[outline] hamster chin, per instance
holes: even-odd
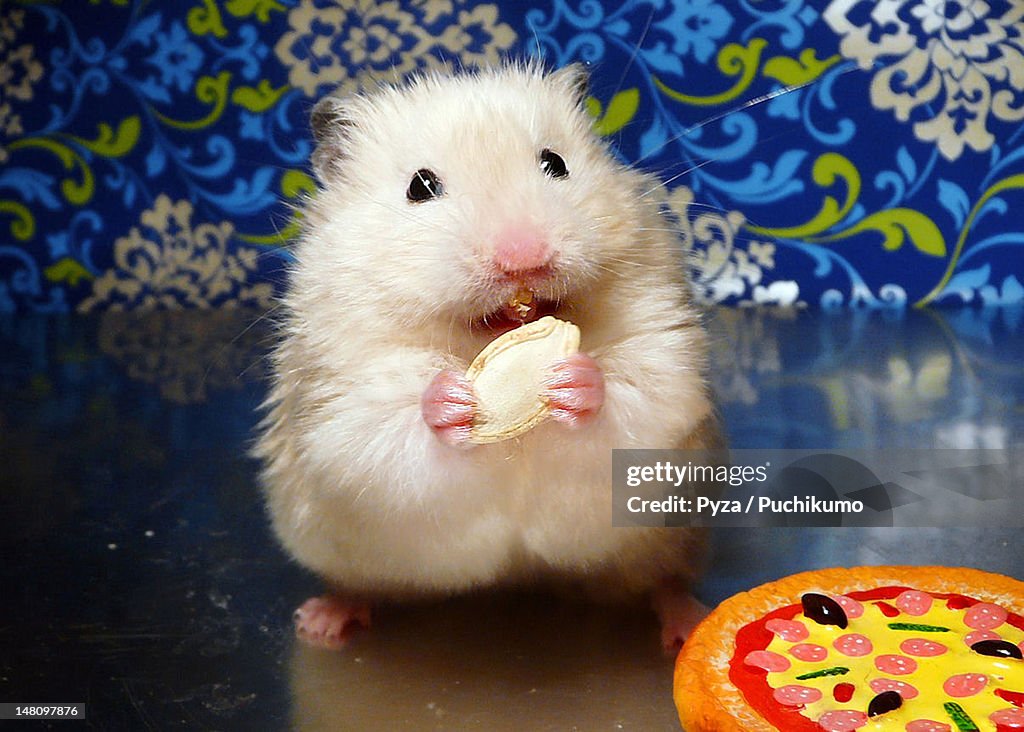
[[[704,543],[698,532],[672,528],[612,528],[610,494],[611,449],[693,447],[722,444],[705,381],[706,341],[683,268],[679,243],[649,192],[658,183],[619,164],[593,132],[584,105],[587,75],[576,65],[549,74],[532,64],[510,64],[476,73],[423,75],[407,83],[351,97],[328,96],[315,107],[311,123],[318,146],[312,162],[321,188],[307,203],[282,309],[280,341],[273,355],[273,383],[255,452],[264,464],[262,480],[274,531],[291,556],[326,579],[332,593],[300,609],[296,627],[307,640],[332,645],[354,624],[369,624],[368,602],[461,592],[484,586],[542,582],[605,597],[654,595],[668,646],[679,641],[698,614],[687,589],[699,573]],[[553,418],[513,441],[477,446],[468,441],[476,404],[464,368],[496,333],[548,313],[573,321],[582,331],[581,353],[555,365],[546,392]]]

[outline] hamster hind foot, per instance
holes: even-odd
[[[661,639],[664,651],[673,656],[678,653],[686,639],[699,622],[709,613],[710,609],[694,597],[682,583],[674,580],[665,580],[652,593],[652,604],[661,624]]]
[[[358,624],[365,628],[370,628],[370,606],[365,603],[351,601],[337,595],[330,594],[309,598],[293,614],[296,636],[311,646],[334,650],[344,647]]]

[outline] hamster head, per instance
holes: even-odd
[[[439,318],[448,323],[484,324],[498,330],[517,292],[537,299],[529,319],[554,310],[565,297],[582,297],[634,241],[635,231],[623,222],[636,218],[638,176],[615,161],[592,129],[592,122],[583,105],[587,77],[581,67],[571,66],[547,75],[534,65],[509,65],[472,74],[420,76],[407,84],[347,98],[328,96],[316,106],[311,121],[318,144],[313,163],[322,188],[306,210],[306,233],[296,250],[298,273],[315,268],[305,284],[319,288],[318,299],[408,326]]]

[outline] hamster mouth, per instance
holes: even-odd
[[[486,330],[498,335],[545,316],[555,314],[559,305],[558,300],[550,300],[537,297],[533,292],[525,288],[520,288],[504,305],[496,310],[482,316],[474,322],[474,329]]]

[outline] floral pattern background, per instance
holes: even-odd
[[[802,305],[825,308],[1020,304],[1024,294],[1024,165],[1024,3],[1007,0],[765,0],[756,3],[703,0],[539,0],[531,5],[471,0],[312,0],[58,1],[0,0],[0,310],[49,312],[269,306],[288,260],[287,239],[296,232],[291,205],[310,190],[308,113],[316,98],[337,86],[353,92],[424,69],[492,64],[505,57],[539,56],[552,66],[583,60],[592,66],[590,109],[617,155],[665,180],[665,206],[676,217],[702,299],[713,303]]]

